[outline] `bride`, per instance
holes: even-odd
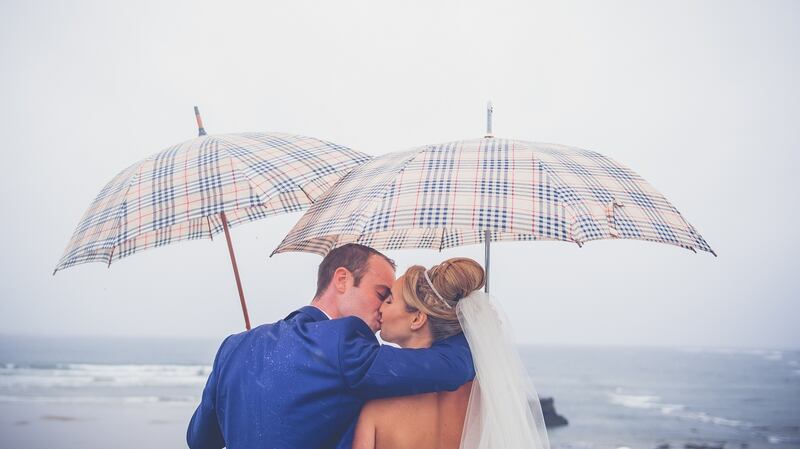
[[[452,392],[432,393],[370,401],[363,408],[356,426],[353,444],[353,449],[423,449],[427,448],[456,449],[550,449],[539,400],[513,344],[508,321],[491,297],[480,291],[485,279],[484,269],[474,260],[466,258],[452,258],[428,270],[421,266],[412,266],[392,285],[391,294],[381,306],[381,338],[405,348],[427,348],[435,341],[463,331],[470,345],[476,372],[475,380]]]

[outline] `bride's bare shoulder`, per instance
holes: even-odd
[[[361,412],[362,416],[366,414],[370,416],[381,416],[403,414],[407,413],[412,410],[417,410],[426,403],[434,403],[436,399],[436,393],[429,393],[427,394],[421,394],[410,396],[405,396],[372,400],[366,403]]]
[[[429,393],[371,400],[362,408],[361,416],[366,416],[371,418],[389,416],[403,416],[408,417],[408,413],[418,414],[423,413],[428,410],[433,410],[442,405],[449,407],[465,408],[471,389],[472,383],[471,381],[463,385],[458,390],[451,392]]]

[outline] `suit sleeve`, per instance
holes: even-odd
[[[190,449],[221,449],[226,445],[220,428],[216,410],[216,402],[218,377],[221,354],[226,343],[230,337],[228,337],[222,344],[216,356],[212,369],[205,387],[202,394],[201,402],[192,417],[187,430],[187,443]]]
[[[475,374],[471,353],[465,337],[462,333],[436,342],[428,349],[401,349],[386,345],[380,345],[368,326],[357,318],[350,318],[349,322],[341,336],[339,352],[342,376],[347,385],[365,399],[399,396],[441,391],[453,391],[474,378]]]

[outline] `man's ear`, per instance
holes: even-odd
[[[416,311],[411,322],[411,330],[416,331],[422,328],[425,324],[428,318],[427,314],[421,311]]]
[[[345,267],[340,267],[335,270],[333,274],[331,283],[338,293],[344,293],[347,288],[351,274]]]

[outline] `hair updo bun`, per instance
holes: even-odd
[[[483,287],[485,282],[485,271],[477,262],[469,258],[460,257],[458,258],[451,258],[432,268],[429,273],[433,285],[443,298],[450,301],[457,301],[469,295],[470,293]]]
[[[412,266],[405,272],[404,297],[409,312],[421,311],[427,314],[433,339],[437,340],[451,336],[462,331],[456,314],[455,307],[458,301],[484,286],[485,280],[485,272],[479,263],[469,258],[458,257],[449,259],[433,267],[429,270],[419,265]],[[433,289],[425,277],[426,271],[431,281]]]

